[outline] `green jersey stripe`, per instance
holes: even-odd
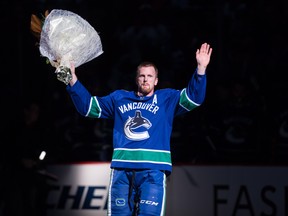
[[[200,105],[195,103],[187,96],[186,91],[186,89],[183,89],[181,93],[180,98],[179,104],[184,108],[189,111],[190,111],[195,108],[199,106]]]
[[[130,150],[120,150],[115,149],[113,153],[112,161],[125,161],[130,162],[128,161],[138,162],[142,162],[161,163],[166,163],[171,164],[171,156],[170,152],[164,151],[166,152],[160,151],[155,151],[141,150],[137,150],[133,149],[132,151]]]
[[[96,98],[97,97],[92,97],[91,100],[92,105],[91,105],[88,115],[88,117],[97,118],[99,118],[101,114],[101,109]]]

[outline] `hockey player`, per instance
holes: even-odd
[[[155,90],[158,80],[158,68],[151,62],[143,62],[137,67],[136,82],[138,90],[134,91],[117,90],[106,96],[101,97],[97,96],[92,96],[76,77],[75,70],[75,66],[71,66],[72,79],[67,86],[67,90],[78,112],[85,117],[98,118],[114,119],[113,138],[113,154],[111,164],[111,176],[109,189],[108,206],[108,215],[139,215],[164,215],[165,211],[166,189],[166,177],[172,173],[172,165],[170,149],[170,138],[172,130],[173,120],[175,116],[186,113],[201,105],[204,101],[206,89],[206,69],[210,61],[212,50],[209,44],[203,43],[196,53],[197,67],[186,87],[180,90],[170,88]]]

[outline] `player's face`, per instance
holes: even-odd
[[[149,96],[153,95],[155,86],[157,85],[158,79],[157,74],[154,67],[150,66],[146,66],[148,67],[142,67],[138,72],[136,79],[136,83],[138,87],[138,93],[141,95],[145,96]]]

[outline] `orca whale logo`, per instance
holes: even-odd
[[[116,201],[116,205],[119,206],[125,206],[125,199],[123,198],[117,198]]]
[[[141,140],[147,139],[150,137],[148,132],[147,130],[140,132],[136,132],[135,129],[142,127],[149,129],[152,125],[150,121],[146,118],[143,117],[141,111],[137,110],[134,117],[129,117],[125,123],[124,128],[124,132],[126,136],[128,139],[140,141]]]

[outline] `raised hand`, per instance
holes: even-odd
[[[197,49],[196,53],[196,57],[198,70],[197,69],[198,74],[205,74],[206,67],[207,67],[210,61],[210,58],[212,53],[212,49],[208,43],[203,43],[200,48],[201,49]]]

